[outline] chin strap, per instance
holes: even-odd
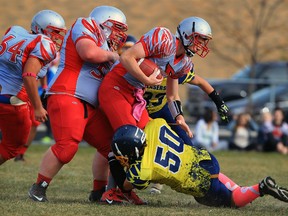
[[[189,57],[193,57],[195,54],[195,53],[191,51],[188,47],[184,47],[186,55]]]
[[[178,34],[180,38],[180,40],[185,50],[185,54],[189,57],[193,57],[195,54],[195,53],[191,51],[188,47],[189,46],[185,46],[183,42],[183,38],[180,32],[179,26],[178,25],[177,30]]]

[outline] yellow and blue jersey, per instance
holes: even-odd
[[[198,165],[202,161],[211,161],[210,153],[203,149],[198,149],[188,145],[185,145],[183,141],[168,125],[164,119],[154,119],[149,122],[145,128],[147,146],[145,148],[144,154],[140,160],[130,166],[126,176],[128,181],[132,183],[137,189],[146,189],[150,182],[155,182],[168,185],[173,189],[180,192],[198,197],[204,196],[210,187],[210,172]]]
[[[167,78],[164,78],[161,84],[162,85],[152,86],[147,86],[145,90],[144,99],[145,99],[147,103],[146,107],[149,113],[150,114],[154,113],[160,110],[164,107],[167,102],[166,91],[166,86]],[[191,71],[177,80],[179,84],[184,84],[194,79],[195,75],[194,71]]]

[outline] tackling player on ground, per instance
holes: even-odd
[[[111,171],[119,187],[123,190],[129,190],[134,187],[141,190],[147,188],[151,182],[165,184],[169,186],[176,191],[194,196],[195,200],[200,203],[208,206],[223,207],[234,207],[238,208],[246,205],[261,196],[270,195],[284,202],[288,202],[288,190],[277,185],[274,179],[270,177],[265,178],[258,184],[252,186],[244,187],[238,185],[226,176],[220,172],[220,167],[216,158],[206,150],[187,145],[183,141],[169,126],[164,119],[158,119],[149,121],[143,132],[140,128],[133,125],[126,125],[121,127],[115,132],[111,146],[115,157],[111,156],[109,161]],[[122,173],[118,173],[121,167],[119,161],[122,165]],[[125,173],[123,167],[127,168]]]

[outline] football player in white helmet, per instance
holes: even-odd
[[[187,55],[191,57],[195,55],[195,53],[199,55],[199,56],[203,58],[208,54],[209,50],[208,46],[207,46],[209,42],[212,38],[212,32],[209,24],[203,19],[199,17],[189,17],[180,22],[180,23],[177,28],[176,35],[176,37],[180,39],[181,42],[185,49]]]
[[[46,190],[51,181],[63,166],[72,160],[78,149],[78,145],[83,139],[89,144],[97,149],[95,162],[93,162],[93,189],[89,197],[90,202],[99,201],[106,187],[108,174],[108,164],[107,157],[110,150],[110,143],[112,139],[113,131],[102,112],[98,107],[99,102],[97,96],[99,87],[104,77],[110,70],[114,62],[120,59],[117,50],[125,41],[127,37],[125,33],[128,29],[125,16],[122,11],[117,8],[110,6],[99,6],[92,10],[88,18],[79,17],[68,31],[64,39],[63,46],[60,52],[60,62],[57,72],[48,86],[47,92],[48,98],[47,98],[49,118],[55,141],[55,144],[50,147],[46,152],[42,160],[39,171],[37,180],[32,186],[29,191],[29,197],[35,201],[44,202],[48,200],[46,196]],[[133,192],[126,195],[137,197]]]
[[[43,10],[39,12],[33,17],[31,24],[31,31],[35,34],[43,34],[49,37],[56,45],[58,49],[60,49],[66,32],[66,29],[65,22],[62,16],[54,11],[50,10]]]
[[[34,117],[37,122],[44,122],[47,118],[47,112],[43,107],[38,94],[38,88],[37,78],[45,76],[45,73],[39,74],[40,70],[49,63],[56,57],[57,45],[55,41],[62,38],[57,34],[61,32],[65,33],[65,23],[61,15],[51,10],[44,10],[37,13],[32,20],[31,25],[31,33],[20,26],[13,26],[8,29],[2,39],[0,51],[0,104],[1,108],[0,115],[0,128],[2,132],[3,138],[0,144],[0,164],[16,156],[27,142],[28,136],[31,128],[30,111],[32,108],[34,111]]]
[[[127,36],[125,33],[127,31],[128,27],[126,21],[126,17],[122,11],[117,8],[109,6],[99,6],[92,10],[91,14],[90,12],[90,17],[91,17],[97,21],[103,29],[109,45],[114,51],[116,51],[123,45],[126,40]]]

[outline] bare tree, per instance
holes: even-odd
[[[222,36],[216,40],[224,40],[224,43],[218,44],[213,42],[213,52],[226,61],[240,68],[246,65],[251,65],[251,79],[255,78],[255,66],[257,62],[268,60],[276,60],[282,58],[287,53],[288,41],[286,37],[288,28],[286,19],[287,9],[287,1],[283,0],[246,0],[238,1],[212,0],[208,6],[209,7],[213,7],[206,11],[214,14],[213,27],[213,31]],[[250,82],[248,92],[249,97],[255,89],[255,82]],[[250,110],[252,106],[251,101],[251,96],[250,99],[248,110]],[[231,55],[231,50],[233,50],[234,55]]]
[[[287,35],[287,22],[283,12],[285,10],[285,6],[281,6],[285,3],[285,0],[252,0],[232,1],[228,2],[224,0],[212,0],[209,7],[213,7],[207,11],[215,14],[213,17],[213,30],[220,31],[216,33],[221,35],[221,40],[226,40],[224,44],[221,43],[221,47],[217,47],[217,43],[213,43],[213,52],[217,53],[217,55],[238,67],[248,64],[253,65],[258,62],[266,59],[269,54],[278,52],[277,56],[281,56],[281,52],[287,52],[288,42],[284,35]],[[234,50],[234,54],[232,57],[230,50]],[[234,7],[229,7],[229,4],[234,4]],[[279,35],[284,36],[280,39]]]

